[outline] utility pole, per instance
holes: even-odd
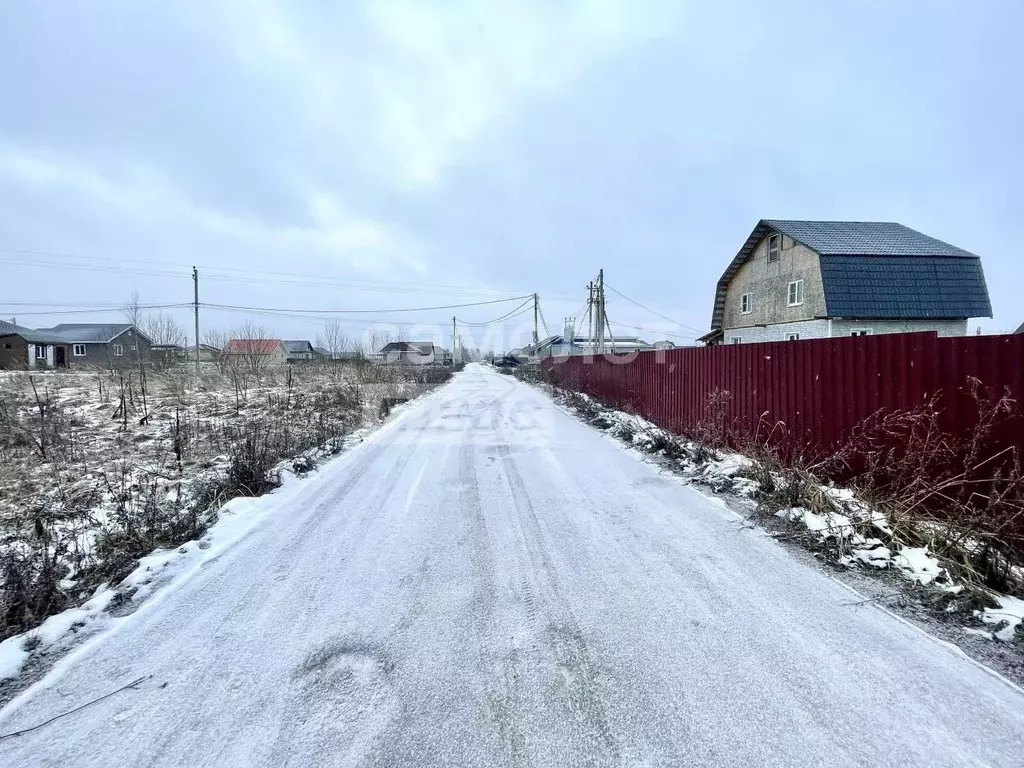
[[[593,313],[594,285],[592,280],[588,284],[587,314],[588,316],[588,334],[587,338],[589,346],[589,353],[592,354],[594,350],[594,334]]]
[[[603,269],[600,269],[598,277],[597,297],[598,313],[597,323],[598,341],[598,348],[599,354],[605,354],[605,299],[604,288]]]
[[[196,374],[199,375],[200,371],[200,341],[199,318],[199,278],[197,269],[194,265],[193,269],[194,291],[194,307],[195,339],[196,369]]]
[[[537,293],[533,293],[533,308],[534,326],[533,335],[534,353],[536,354],[539,343],[538,324],[538,297]]]
[[[456,326],[456,318],[457,317],[453,316],[452,321],[452,356],[453,364],[457,362],[456,357],[457,340],[456,333],[457,333]]]

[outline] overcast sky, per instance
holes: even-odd
[[[996,317],[980,324],[988,331],[1011,330],[1023,321],[1021,245],[1024,240],[1023,2],[1016,0],[827,3],[820,0],[677,2],[629,0],[435,2],[431,0],[256,0],[147,2],[6,2],[0,11],[0,315],[32,327],[112,315],[30,315],[43,309],[117,305],[137,289],[144,304],[191,301],[190,265],[199,264],[204,302],[299,310],[435,306],[538,292],[552,333],[586,301],[586,282],[603,267],[610,286],[683,325],[672,325],[610,293],[607,313],[623,332],[682,342],[708,329],[715,283],[759,218],[892,219],[981,255]],[[517,307],[513,304],[379,316],[426,338],[438,333],[416,322],[449,326],[451,317],[487,321]],[[282,337],[314,338],[319,319],[254,316]],[[204,309],[203,325],[231,328],[245,315]],[[361,333],[370,316],[349,317],[353,336]]]

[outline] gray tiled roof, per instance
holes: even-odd
[[[94,343],[103,343],[108,342],[133,326],[129,323],[111,324],[64,323],[47,329],[39,329],[44,332],[60,336],[65,342]]]
[[[976,255],[894,222],[799,221],[787,220],[764,220],[768,226],[787,235],[823,255],[942,256],[946,257],[977,258]]]
[[[49,332],[31,329],[16,325],[6,321],[0,321],[0,336],[17,335],[21,337],[28,343],[38,344],[55,343],[61,343],[65,341],[62,337]]]
[[[314,351],[311,344],[308,340],[283,340],[283,344],[287,353],[292,354]]]
[[[391,342],[384,347],[381,351],[383,353],[394,351],[416,351],[425,354],[429,354],[436,349],[440,352],[443,351],[432,343],[434,342],[410,342],[398,341],[396,342]]]
[[[983,272],[978,258],[910,256],[877,256],[823,255],[820,260],[827,312],[832,317],[886,318],[957,318],[990,317],[992,313]]]

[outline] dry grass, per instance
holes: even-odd
[[[884,514],[891,529],[890,540],[902,546],[925,546],[962,580],[1008,593],[1024,588],[1021,566],[1024,562],[1024,476],[1016,449],[1000,447],[996,435],[1018,422],[1018,404],[1005,393],[998,397],[986,392],[978,380],[971,380],[971,393],[977,416],[977,426],[968,439],[958,440],[941,426],[941,394],[911,411],[880,411],[859,424],[835,453],[814,462],[791,456],[768,437],[779,430],[758,430],[764,437],[746,442],[740,449],[758,460],[749,473],[762,487],[760,499],[766,511],[799,505],[820,513],[845,511],[821,488],[836,479],[855,491],[857,498]],[[864,531],[867,535],[878,535],[878,530]]]
[[[160,372],[102,372],[4,373],[0,399],[0,471],[6,479],[0,492],[0,639],[30,629],[52,614],[82,601],[103,581],[117,581],[133,569],[139,558],[157,548],[171,547],[203,535],[223,501],[237,495],[258,495],[278,485],[281,463],[294,460],[296,471],[309,471],[320,456],[341,450],[346,435],[381,418],[381,403],[405,401],[450,378],[453,370],[334,364],[254,371],[210,368],[199,375],[184,367]]]

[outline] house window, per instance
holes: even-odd
[[[46,345],[35,345],[35,358],[45,360],[46,358]]]
[[[732,344],[738,344],[742,343],[742,338],[740,337],[731,337],[730,342]]]
[[[790,341],[795,341],[799,340],[799,333],[789,333],[787,336],[787,340]]]
[[[781,248],[781,235],[777,234],[771,234],[768,239],[767,260],[770,263],[778,261]]]
[[[751,296],[748,292],[741,295],[741,314],[749,314],[751,311]]]
[[[860,329],[851,331],[850,336],[853,337],[867,336],[872,334],[871,329]]]
[[[12,344],[8,343],[5,344],[5,349],[8,350],[12,349]]]
[[[789,307],[802,305],[804,302],[804,280],[797,280],[788,283],[788,293],[787,302]]]
[[[85,344],[73,344],[73,356],[78,357],[82,357],[86,356],[86,348]]]
[[[114,344],[112,347],[113,356],[118,357],[122,357],[124,349],[122,345],[118,344]]]

